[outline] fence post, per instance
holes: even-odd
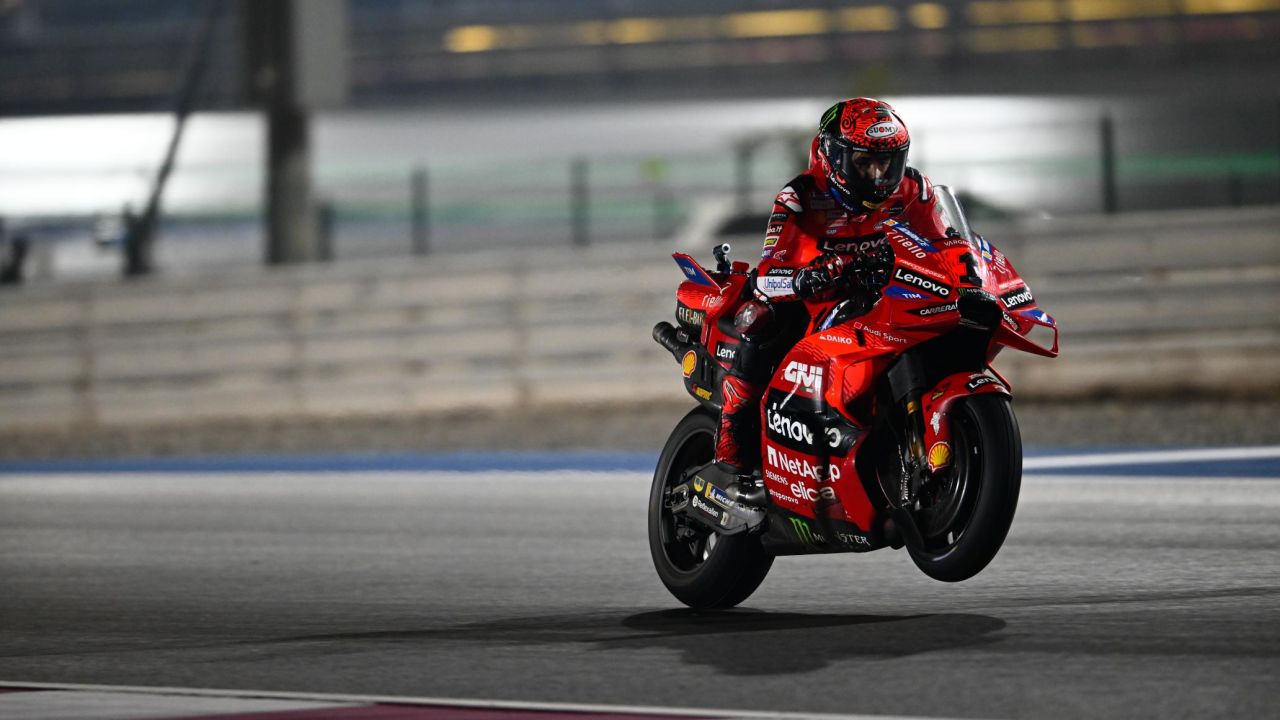
[[[1118,200],[1116,182],[1115,153],[1115,140],[1114,119],[1109,115],[1104,115],[1100,122],[1102,203],[1104,212],[1111,215],[1118,211]]]
[[[573,244],[577,246],[586,246],[589,242],[589,206],[588,165],[585,159],[581,157],[572,159],[570,167],[570,215],[572,239]]]
[[[429,205],[428,200],[429,182],[428,173],[425,167],[419,166],[411,173],[411,227],[413,255],[427,255],[430,249],[429,244],[430,235],[429,226]]]

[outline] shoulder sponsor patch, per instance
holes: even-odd
[[[792,186],[788,185],[780,191],[775,200],[776,204],[783,206],[793,212],[798,213],[803,211],[803,207],[800,202],[799,196]]]

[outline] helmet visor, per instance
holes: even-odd
[[[885,199],[896,190],[904,176],[907,154],[905,149],[892,151],[871,151],[857,150],[838,140],[830,140],[827,149],[828,159],[838,179],[849,189],[866,198],[879,201]]]

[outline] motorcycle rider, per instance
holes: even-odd
[[[716,441],[716,468],[736,477],[738,499],[749,504],[763,504],[765,492],[752,475],[760,460],[761,413],[760,401],[771,376],[789,349],[804,336],[812,319],[804,301],[826,297],[851,277],[876,278],[860,287],[864,311],[876,302],[894,257],[883,228],[887,226],[931,240],[945,237],[946,231],[929,179],[905,164],[911,139],[906,125],[890,105],[877,99],[861,97],[837,102],[822,115],[817,135],[811,143],[809,168],[787,184],[776,196],[768,223],[753,301],[747,302],[735,317],[735,329],[742,339],[722,385],[723,404]]]

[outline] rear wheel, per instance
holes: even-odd
[[[951,413],[953,460],[947,473],[921,491],[918,505],[912,513],[924,542],[924,548],[908,548],[913,561],[927,575],[940,581],[955,582],[970,578],[987,566],[1001,547],[1012,522],[1020,490],[1022,455],[1020,432],[1007,396],[985,394],[963,399]]]
[[[761,583],[771,567],[774,558],[762,549],[757,535],[745,533],[728,536],[719,535],[696,521],[672,512],[671,490],[683,482],[691,469],[711,462],[714,458],[714,443],[717,421],[713,414],[702,408],[696,408],[683,418],[671,434],[659,459],[651,489],[648,518],[649,545],[657,573],[672,595],[688,606],[701,609],[733,607],[749,597]]]

